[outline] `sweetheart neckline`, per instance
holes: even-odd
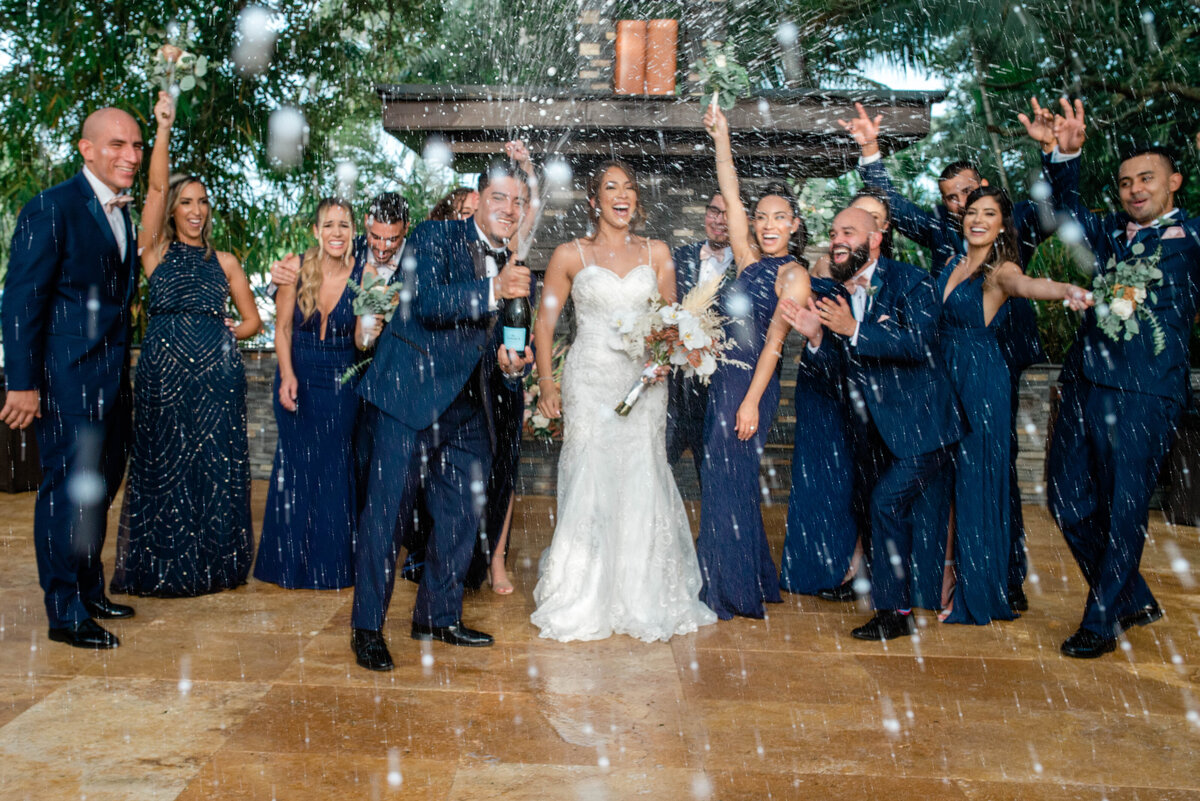
[[[619,281],[623,281],[628,278],[639,270],[643,268],[653,269],[650,264],[640,264],[631,269],[629,272],[623,275],[617,273],[611,269],[595,263],[585,265],[580,271],[580,273],[590,268],[595,268],[611,275]]]

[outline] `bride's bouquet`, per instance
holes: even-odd
[[[722,326],[726,321],[716,309],[715,302],[723,276],[719,276],[694,288],[680,302],[668,304],[656,293],[648,300],[647,307],[640,312],[620,312],[614,316],[613,323],[619,334],[625,351],[634,359],[647,358],[646,367],[639,379],[615,410],[621,417],[629,414],[644,388],[653,382],[663,366],[696,378],[706,385],[720,363],[749,368],[747,364],[725,357],[730,347]]]

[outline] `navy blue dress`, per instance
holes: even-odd
[[[727,355],[750,366],[746,368],[722,364],[712,377],[704,426],[705,455],[701,468],[702,504],[697,549],[704,584],[699,598],[723,620],[738,615],[761,619],[765,614],[764,603],[781,603],[778,574],[770,553],[761,512],[760,462],[780,397],[779,366],[760,399],[758,428],[751,440],[739,441],[736,431],[736,412],[746,395],[777,304],[775,285],[779,267],[795,259],[789,257],[767,257],[746,267],[733,281],[727,281],[721,288],[718,300],[722,314],[729,320],[725,330],[733,345]]]
[[[118,537],[116,567],[110,589],[116,593],[164,597],[196,596],[236,587],[246,582],[252,561],[252,534],[246,412],[246,379],[241,354],[224,321],[229,284],[215,254],[205,255],[207,249],[173,241],[149,281],[149,323],[136,370],[134,443]]]
[[[274,385],[274,411],[279,433],[254,578],[289,588],[320,589],[346,588],[353,584],[353,547],[356,531],[356,488],[353,454],[355,426],[359,407],[354,380],[339,385],[339,377],[357,360],[353,338],[356,319],[352,307],[353,291],[347,287],[328,317],[324,341],[321,337],[322,315],[318,309],[306,320],[297,305],[293,315],[292,366],[298,380],[297,412],[288,412],[279,401],[280,374],[277,369]],[[361,281],[362,265],[356,265],[350,277],[355,282]]]
[[[849,569],[859,531],[854,508],[855,464],[846,405],[840,384],[813,377],[801,369],[797,375],[794,402],[796,421],[786,535],[781,559],[780,582],[782,589],[796,594],[811,594],[838,586]],[[837,292],[828,279],[815,278],[812,282],[812,294],[828,296]]]
[[[959,442],[954,459],[955,536],[954,547],[957,581],[953,599],[953,610],[946,622],[977,624],[1014,619],[1008,600],[1009,512],[1010,384],[1007,367],[996,334],[1009,310],[1009,303],[1003,304],[989,324],[984,322],[983,293],[984,275],[960,282],[943,301],[938,333],[944,361],[967,418],[970,429]],[[938,280],[938,295],[943,296],[954,267],[950,264]]]

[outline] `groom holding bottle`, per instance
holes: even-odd
[[[462,625],[461,614],[464,575],[470,563],[492,458],[492,377],[497,366],[510,381],[502,385],[520,392],[519,378],[532,358],[530,349],[512,359],[502,346],[497,357],[491,351],[500,302],[529,295],[531,274],[508,249],[529,199],[524,174],[500,163],[481,176],[478,209],[469,220],[426,221],[414,228],[409,245],[416,260],[413,314],[395,318],[382,333],[374,360],[359,386],[372,441],[365,506],[360,515],[355,564],[352,646],[359,664],[370,670],[390,670],[394,666],[381,631],[394,584],[399,543],[395,536],[397,517],[410,515],[425,470],[423,493],[433,523],[424,572],[413,613],[412,638],[473,647],[492,645],[493,637]]]

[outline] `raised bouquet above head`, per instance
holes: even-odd
[[[1161,248],[1150,255],[1145,255],[1145,246],[1139,242],[1132,245],[1130,258],[1121,262],[1111,257],[1104,271],[1098,272],[1092,280],[1098,328],[1114,341],[1131,340],[1142,330],[1139,319],[1151,327],[1155,354],[1159,355],[1165,348],[1165,333],[1152,310],[1145,305],[1147,301],[1156,303],[1157,297],[1153,287],[1162,281],[1163,275],[1158,266]]]
[[[194,28],[189,24],[185,29],[172,22],[166,31],[149,30],[148,34],[164,41],[155,49],[150,73],[157,82],[161,90],[171,92],[173,96],[199,88],[206,89],[207,85],[203,79],[208,70],[208,57],[193,52]]]
[[[720,46],[709,42],[705,47],[705,55],[693,64],[703,90],[702,102],[707,106],[711,97],[724,110],[729,110],[735,105],[738,99],[748,95],[751,84],[748,71],[736,61],[734,49],[729,41]]]
[[[644,310],[615,314],[613,321],[625,352],[635,359],[646,358],[646,370],[615,410],[620,416],[628,415],[645,387],[654,381],[664,368],[696,377],[704,384],[708,383],[720,363],[746,368],[750,365],[725,357],[730,347],[723,328],[724,320],[716,308],[717,291],[724,277],[718,276],[695,287],[680,302],[668,304],[657,294],[650,298]]]

